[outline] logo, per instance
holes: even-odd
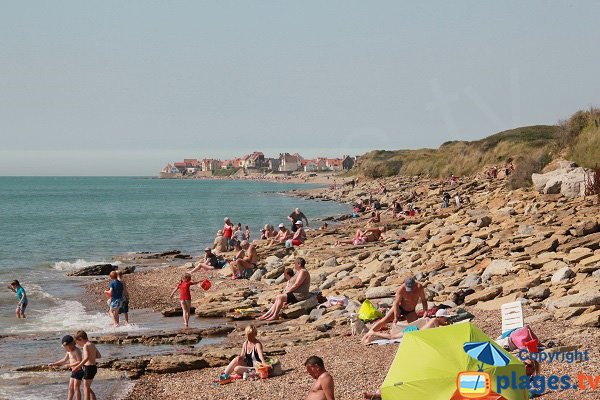
[[[485,397],[491,392],[491,383],[489,374],[485,372],[476,372],[466,371],[458,374],[456,383],[458,392],[464,399],[471,399]]]

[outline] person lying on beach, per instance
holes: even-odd
[[[420,299],[424,311],[428,311],[428,304],[423,285],[417,283],[414,277],[408,277],[396,292],[392,307],[388,313],[371,327],[369,332],[374,332],[383,329],[389,322],[393,322],[394,325],[400,320],[405,318],[409,323],[417,320],[416,307]]]
[[[229,242],[227,238],[226,239],[224,235],[222,230],[218,230],[217,235],[214,240],[212,248],[217,254],[223,253],[228,251],[229,249]]]
[[[323,360],[317,356],[311,356],[306,360],[305,365],[308,374],[316,380],[313,384],[304,400],[335,400],[334,389],[334,381],[331,375],[325,368]]]
[[[67,352],[64,358],[53,363],[48,364],[48,366],[56,366],[67,365],[71,371],[68,389],[68,400],[76,399],[77,400],[81,400],[81,384],[84,374],[83,368],[77,366],[82,361],[82,352],[76,345],[73,337],[69,335],[65,335],[62,339],[62,346]]]
[[[350,244],[357,245],[361,245],[367,243],[375,242],[380,240],[383,238],[382,234],[386,232],[387,228],[384,226],[377,228],[378,227],[369,228],[364,231],[358,228],[353,239],[345,240],[337,240],[336,245]]]
[[[380,212],[376,211],[374,211],[371,213],[371,217],[367,222],[368,226],[369,225],[373,224],[378,223],[381,221]]]
[[[258,258],[257,252],[255,246],[244,240],[240,244],[240,245],[244,252],[243,257],[235,260],[230,263],[233,275],[232,274],[232,279],[244,278],[248,278],[251,271],[255,270],[257,266]]]
[[[211,247],[204,248],[205,254],[203,261],[198,261],[193,269],[189,271],[190,274],[201,270],[211,271],[220,267],[219,261],[216,255],[212,251]]]
[[[171,299],[178,289],[180,293],[180,303],[182,308],[184,324],[186,328],[189,327],[189,321],[191,305],[191,295],[190,286],[199,284],[202,281],[192,281],[191,273],[185,273],[178,284],[175,288],[170,295]]]
[[[450,324],[449,315],[446,309],[439,309],[436,313],[434,318],[428,318],[426,317],[422,318],[422,324],[416,324],[421,326],[420,328],[417,326],[408,326],[402,331],[386,333],[369,330],[364,336],[362,340],[364,344],[368,344],[377,339],[386,339],[390,340],[399,339],[403,337],[405,333],[417,330],[424,330],[444,326]],[[418,323],[421,319],[417,321]]]
[[[306,262],[304,258],[298,257],[294,263],[294,274],[289,281],[283,294],[277,295],[274,300],[274,303],[266,313],[261,316],[256,318],[258,320],[277,320],[280,312],[286,304],[293,304],[307,299],[310,295],[310,275],[305,266]]]
[[[20,284],[18,280],[15,280],[7,287],[16,294],[18,301],[19,299],[15,312],[17,319],[26,318],[25,311],[28,305],[28,299],[24,288]]]
[[[224,374],[230,375],[234,373],[241,375],[255,368],[256,363],[266,364],[262,344],[257,338],[257,330],[254,325],[250,325],[245,328],[245,333],[247,338],[242,347],[242,350],[239,356],[235,357],[224,370]]]
[[[77,367],[83,367],[83,372],[84,396],[85,400],[96,400],[96,396],[91,387],[94,378],[97,372],[97,359],[102,357],[100,353],[92,342],[90,342],[86,332],[82,330],[78,330],[75,335],[75,341],[82,349],[82,359]]]

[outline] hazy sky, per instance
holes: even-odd
[[[478,138],[520,125],[553,124],[577,110],[599,104],[600,73],[600,1],[447,1],[406,3],[399,1],[239,1],[75,1],[3,2],[0,17],[0,175],[154,175],[169,161],[208,156],[225,158],[257,150],[276,157],[280,151],[299,152],[305,156],[359,154],[372,149],[435,147],[448,140]]]

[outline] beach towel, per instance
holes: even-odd
[[[368,345],[382,345],[395,344],[402,343],[403,338],[398,338],[396,339],[384,339],[374,340],[367,344]]]

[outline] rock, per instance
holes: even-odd
[[[515,302],[518,298],[516,293],[513,293],[506,296],[500,297],[495,298],[487,301],[480,301],[474,306],[477,308],[482,310],[489,311],[499,310],[503,304]]]
[[[492,220],[493,219],[489,216],[483,216],[477,220],[475,224],[477,228],[482,228],[487,227],[491,224]]]
[[[365,293],[365,297],[368,299],[375,299],[380,298],[391,297],[395,296],[396,288],[392,286],[379,286],[381,287],[376,287],[368,288]]]
[[[587,258],[586,258],[580,261],[579,264],[583,266],[588,266],[600,263],[600,253]]]
[[[146,372],[159,374],[172,373],[205,368],[210,365],[200,356],[183,354],[184,355],[178,355],[156,356],[151,359],[146,368]]]
[[[473,293],[465,298],[465,304],[467,306],[476,304],[480,301],[486,301],[491,300],[498,296],[502,291],[502,286],[494,286],[485,290],[478,292]]]
[[[576,275],[575,274],[569,267],[563,267],[554,273],[551,279],[551,283],[556,284],[562,283],[566,281],[570,278]]]
[[[307,314],[319,304],[315,295],[303,301],[291,305],[285,309],[281,313],[282,317],[289,319],[297,318],[301,315]]]
[[[559,245],[557,250],[566,253],[576,248],[581,247],[585,247],[590,249],[595,250],[600,248],[600,232],[596,232],[585,236],[573,239],[563,244]]]
[[[549,302],[548,305],[549,308],[555,308],[578,307],[586,307],[591,306],[600,305],[600,292],[596,289],[595,291],[575,294],[566,296],[554,301]]]
[[[542,286],[537,286],[530,288],[527,292],[526,297],[533,300],[537,301],[541,301],[547,298],[550,294],[550,290],[548,287]]]
[[[338,265],[335,257],[331,257],[324,261],[322,266],[326,268],[329,267],[334,267]]]
[[[350,276],[352,277],[347,277],[340,281],[336,283],[334,287],[333,288],[337,290],[345,290],[349,289],[360,288],[364,286],[363,282],[359,277],[355,276]]]
[[[76,271],[71,272],[66,275],[70,276],[102,276],[109,275],[113,271],[118,269],[118,266],[110,264],[97,264],[99,265],[94,265],[82,268]]]
[[[469,274],[459,283],[459,287],[464,288],[473,288],[481,284],[481,280],[482,280],[480,276],[476,274]]]
[[[487,282],[492,276],[499,275],[503,276],[508,274],[513,267],[513,262],[508,260],[502,259],[493,259],[487,267],[483,273],[481,277],[483,282]]]
[[[172,307],[174,308],[169,308],[161,311],[162,315],[165,317],[174,317],[181,316],[183,315],[183,311],[181,307]],[[190,309],[190,313],[194,315],[196,307],[191,307]]]
[[[555,194],[562,193],[565,197],[572,198],[585,195],[585,181],[587,176],[585,168],[578,167],[580,168],[569,167],[559,169],[543,174],[532,174],[532,181],[535,189],[541,193],[550,194]]]
[[[249,279],[249,281],[260,281],[267,271],[264,269],[260,268],[256,270]]]
[[[577,263],[586,258],[593,256],[593,252],[591,249],[583,247],[572,249],[569,253],[563,260],[568,262]]]
[[[554,238],[551,238],[534,244],[530,246],[526,249],[527,253],[531,255],[537,255],[541,253],[547,252],[551,252],[555,251],[559,244],[558,239]]]
[[[596,221],[587,221],[576,226],[575,228],[576,236],[580,237],[595,233],[600,231],[600,224]]]
[[[588,327],[600,327],[600,309],[589,313],[585,312],[578,317],[573,321],[573,325],[577,326]]]
[[[466,257],[476,252],[482,244],[481,242],[473,241],[468,245],[456,253],[457,256],[462,257]]]
[[[314,308],[310,313],[308,318],[308,322],[312,322],[316,321],[320,318],[325,314],[327,310],[324,308]]]

